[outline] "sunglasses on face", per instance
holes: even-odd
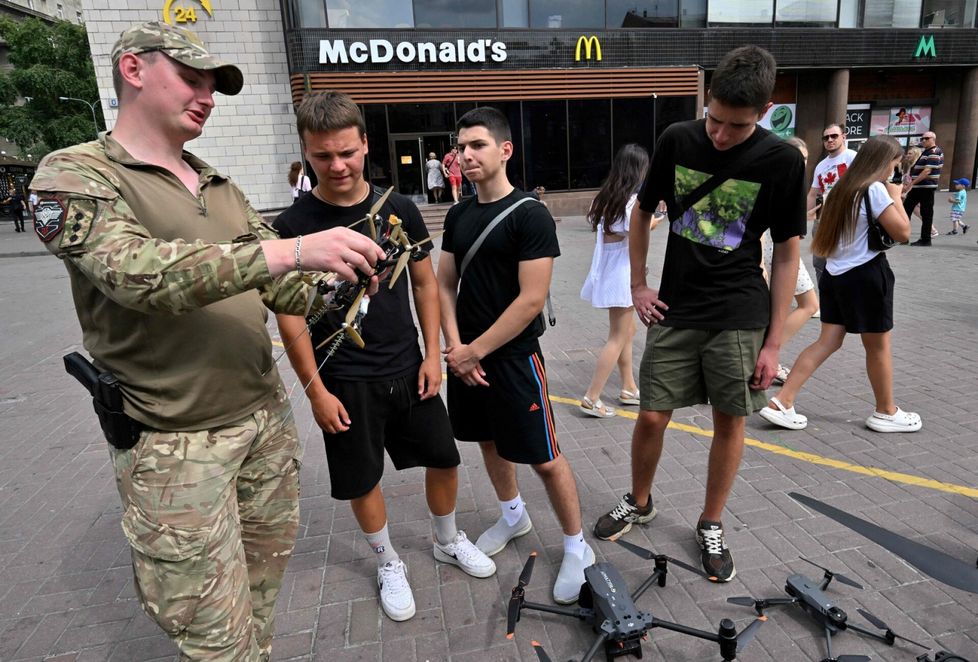
[[[834,140],[838,139],[840,136],[840,134],[836,133],[833,134],[823,135],[822,138],[823,141]]]

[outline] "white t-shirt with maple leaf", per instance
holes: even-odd
[[[823,196],[823,200],[845,172],[856,156],[856,151],[847,149],[835,157],[829,156],[818,163],[815,169],[811,188],[815,189]]]

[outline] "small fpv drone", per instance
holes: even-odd
[[[762,614],[738,634],[731,619],[722,619],[715,633],[661,620],[649,612],[640,611],[635,603],[644,592],[654,584],[665,587],[669,563],[704,576],[701,571],[679,560],[655,553],[619,539],[618,544],[646,559],[655,562],[652,574],[630,594],[623,578],[612,564],[605,562],[597,563],[585,569],[585,583],[582,588],[577,608],[560,607],[530,602],[525,599],[525,588],[530,580],[537,552],[531,553],[512,592],[507,611],[507,638],[512,639],[523,608],[577,618],[591,626],[596,634],[595,640],[579,662],[589,662],[603,649],[608,662],[617,657],[628,655],[642,658],[641,642],[647,638],[646,632],[654,628],[661,628],[718,643],[722,660],[734,660],[739,652],[754,638],[758,628],[766,619]],[[533,640],[532,644],[541,662],[550,662],[549,656],[538,642]]]
[[[881,634],[850,623],[847,614],[832,601],[824,592],[833,579],[861,590],[863,585],[840,573],[835,573],[803,557],[802,560],[822,570],[824,574],[820,582],[815,581],[802,574],[794,574],[788,577],[785,590],[789,597],[784,598],[780,597],[759,599],[745,596],[728,598],[729,603],[753,607],[759,617],[763,617],[765,608],[796,603],[823,628],[825,635],[827,655],[821,662],[868,662],[871,658],[864,655],[842,655],[834,657],[832,651],[832,637],[840,631],[847,630],[878,639],[892,646],[897,639],[905,641],[925,649],[930,647],[898,634],[879,618],[863,609],[857,609],[858,613],[877,628],[885,632]],[[927,660],[927,654],[917,659],[923,662]],[[956,658],[938,658],[938,660],[952,660]]]

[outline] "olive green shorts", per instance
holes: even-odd
[[[667,411],[698,404],[710,404],[719,411],[734,416],[747,416],[765,406],[767,399],[764,391],[750,390],[749,385],[765,335],[765,329],[733,330],[702,330],[654,326],[649,329],[640,369],[641,410]]]

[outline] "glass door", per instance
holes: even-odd
[[[395,190],[412,199],[416,204],[435,203],[434,192],[427,187],[427,163],[430,154],[435,154],[434,158],[440,162],[450,150],[453,143],[453,135],[449,133],[439,133],[435,134],[396,134],[391,136],[390,143],[395,179]],[[444,189],[441,193],[441,202],[446,201],[446,192]],[[447,198],[451,197],[449,188]],[[449,186],[446,180],[445,187]]]

